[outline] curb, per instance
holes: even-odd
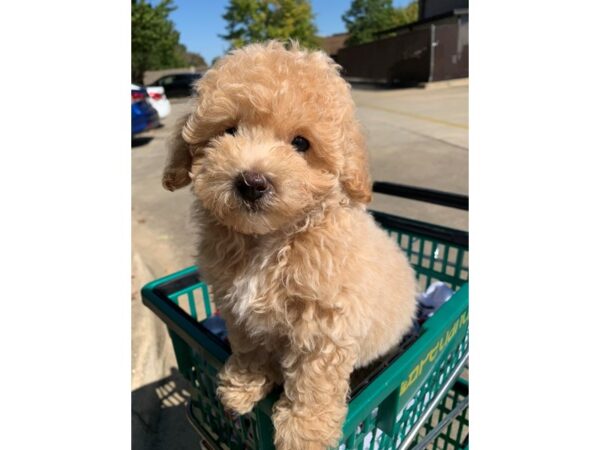
[[[403,85],[399,84],[393,85],[389,85],[385,80],[367,79],[352,77],[345,77],[344,79],[354,88],[359,88],[362,90],[387,91],[417,89],[422,89],[427,90],[454,87],[469,86],[469,78],[462,78],[429,82],[420,82],[410,83]]]
[[[449,80],[437,81],[424,83],[420,86],[424,89],[429,90],[443,88],[454,87],[458,87],[469,86],[469,78],[459,78],[457,79],[453,79]]]

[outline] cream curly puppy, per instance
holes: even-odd
[[[348,84],[339,75],[339,67],[322,52],[303,50],[293,43],[288,49],[278,42],[249,45],[220,59],[197,84],[198,99],[195,109],[181,124],[181,130],[172,147],[162,183],[170,191],[192,183],[196,198],[194,209],[201,228],[198,264],[207,282],[212,286],[216,303],[226,321],[233,353],[219,374],[218,394],[225,408],[244,415],[276,385],[282,383],[285,391],[274,406],[275,445],[280,450],[324,449],[337,444],[346,413],[350,374],[354,369],[366,365],[392,348],[409,329],[416,310],[414,272],[396,243],[376,224],[364,206],[371,200],[371,184],[364,138],[357,122]]]

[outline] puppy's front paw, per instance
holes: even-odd
[[[239,370],[235,364],[228,362],[218,376],[219,380],[219,386],[217,389],[217,395],[226,410],[242,415],[251,411],[255,404],[267,395],[273,386],[273,384],[263,373],[250,372],[246,370]]]
[[[264,397],[263,390],[260,386],[230,386],[219,386],[217,390],[217,394],[222,404],[227,411],[242,415],[247,414],[253,409],[254,405]]]
[[[341,428],[339,423],[332,419],[331,415],[321,415],[316,411],[305,409],[296,408],[293,412],[290,403],[287,399],[281,399],[274,405],[273,421],[275,429],[275,443],[277,450],[325,450],[331,447],[336,447],[341,437]]]

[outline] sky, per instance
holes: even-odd
[[[218,34],[224,34],[226,24],[222,17],[229,2],[225,0],[175,0],[176,9],[170,16],[180,34],[180,41],[187,47],[188,51],[200,53],[209,65],[215,57],[222,55],[228,49],[228,43],[220,38]],[[346,31],[341,16],[351,5],[351,0],[313,0],[312,5],[319,36],[325,36]],[[394,7],[406,6],[410,0],[393,0]],[[156,4],[159,0],[151,0],[151,4]]]

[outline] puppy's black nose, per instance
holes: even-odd
[[[236,188],[242,197],[244,199],[248,201],[255,201],[262,197],[270,188],[270,184],[266,177],[259,173],[251,171],[244,171],[236,178]]]

